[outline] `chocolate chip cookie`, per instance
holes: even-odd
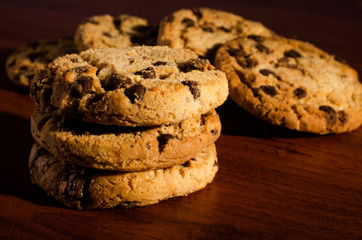
[[[54,60],[57,57],[76,52],[75,44],[74,43],[73,38],[63,38],[59,38],[59,39],[55,41],[40,41],[28,44],[17,49],[7,58],[5,69],[10,80],[17,85],[25,88],[29,88],[30,83],[33,78],[37,72],[45,68],[47,64]]]
[[[170,46],[172,48],[187,48],[192,50],[200,56],[208,58],[212,62],[216,51],[220,46],[227,41],[235,38],[239,36],[246,36],[252,34],[264,36],[272,36],[274,33],[258,22],[247,20],[240,16],[227,12],[219,10],[206,8],[196,8],[194,9],[182,9],[164,18],[161,23],[158,38],[158,44]]]
[[[228,95],[228,88],[226,76],[222,71],[217,70],[206,60],[198,58],[196,54],[187,49],[172,49],[166,46],[137,46],[120,49],[116,48],[90,49],[79,54],[68,55],[57,59],[47,66],[49,67],[35,76],[31,89],[31,95],[38,109],[42,112],[46,111],[59,116],[72,117],[85,121],[111,125],[134,126],[153,126],[171,124],[206,113],[219,106],[225,101]]]
[[[69,119],[63,120],[60,118],[42,114],[36,110],[31,119],[31,128],[33,136],[38,143],[57,158],[71,163],[90,168],[125,171],[139,171],[158,168],[164,168],[183,163],[197,153],[217,140],[220,134],[221,128],[220,120],[215,110],[211,112],[186,120],[176,124],[153,127],[140,127],[136,128],[128,127],[104,125],[80,122],[74,119]]]
[[[78,27],[75,34],[75,42],[78,50],[81,51],[91,48],[99,48],[116,47],[120,48],[138,45],[155,45],[157,37],[158,30],[156,26],[150,25],[146,19],[140,18],[135,16],[125,15],[125,14],[114,17],[108,14],[103,15],[99,15],[91,17],[81,23]]]
[[[251,35],[236,39],[229,42],[219,49],[216,58],[216,66],[227,74],[230,90],[230,97],[241,106],[253,114],[271,123],[300,131],[311,132],[319,134],[338,133],[347,132],[358,128],[362,122],[362,86],[358,79],[357,72],[335,56],[331,55],[308,43],[281,37],[264,37],[257,35]]]
[[[169,198],[180,196],[184,196],[196,191],[200,190],[213,180],[218,168],[216,152],[214,144],[207,147],[183,164],[168,168],[138,172],[131,172],[123,173],[111,171],[94,170],[86,168],[79,167],[57,159],[36,144],[35,143],[30,154],[29,165],[31,178],[33,183],[38,185],[57,200],[66,206],[77,209],[102,209],[116,207],[133,207],[150,205]]]

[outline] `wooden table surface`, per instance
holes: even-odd
[[[15,48],[23,44],[41,39],[54,39],[65,35],[72,36],[79,21],[93,15],[107,13],[114,15],[124,13],[146,18],[156,24],[165,16],[181,8],[204,6],[231,11],[252,20],[260,21],[281,35],[311,42],[323,49],[344,59],[362,75],[362,1],[289,1],[285,0],[267,1],[239,1],[235,0],[211,1],[188,0],[175,2],[147,1],[135,0],[125,3],[121,1],[50,1],[2,0],[0,4],[0,148],[1,155],[0,180],[0,239],[362,239],[362,128],[350,133],[337,135],[319,136],[294,132],[269,125],[251,116],[229,100],[218,109],[223,125],[222,134],[217,143],[220,170],[213,182],[204,189],[185,197],[175,198],[144,208],[79,211],[64,208],[31,183],[27,166],[28,156],[33,140],[30,133],[29,118],[33,110],[33,104],[26,91],[17,88],[9,82],[4,70],[4,64],[7,57]]]

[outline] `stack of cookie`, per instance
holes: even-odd
[[[190,50],[156,46],[152,47],[140,46],[138,47],[92,49],[76,54],[71,54],[56,59],[36,75],[31,86],[31,96],[37,106],[31,120],[31,130],[36,141],[31,152],[29,165],[32,180],[59,201],[69,207],[79,209],[111,208],[117,206],[129,207],[150,205],[172,197],[183,196],[203,188],[212,181],[218,169],[216,151],[214,143],[220,135],[221,123],[215,109],[226,100],[228,93],[227,81],[224,73],[215,69],[207,60],[201,59]]]

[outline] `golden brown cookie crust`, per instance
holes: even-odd
[[[348,132],[358,128],[362,122],[362,86],[358,79],[356,71],[333,56],[308,43],[280,37],[269,38],[257,36],[251,36],[247,38],[239,38],[229,42],[219,49],[216,58],[216,66],[226,73],[229,81],[230,97],[241,106],[256,116],[274,124],[301,131],[323,134]]]
[[[169,198],[180,196],[185,196],[193,192],[203,189],[207,184],[211,183],[218,169],[217,159],[215,145],[213,144],[204,149],[184,164],[175,166],[169,168],[136,172],[122,173],[88,169],[69,164],[63,161],[60,161],[34,143],[29,160],[29,166],[31,178],[33,183],[38,185],[57,200],[68,207],[78,209],[102,209],[116,207],[136,207],[150,205]]]

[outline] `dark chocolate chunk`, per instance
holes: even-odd
[[[167,65],[167,62],[160,61],[156,61],[158,62],[152,63],[152,65],[157,66],[162,66]]]
[[[112,35],[108,32],[103,32],[102,35],[108,37],[112,37]]]
[[[71,97],[76,97],[76,98],[85,96],[87,94],[91,92],[93,83],[92,82],[93,78],[91,76],[87,76],[83,75],[76,79],[72,86],[70,93]]]
[[[218,29],[228,33],[231,32],[231,29],[226,28],[222,26],[218,27]]]
[[[201,8],[193,8],[192,11],[195,16],[199,19],[202,18],[202,13],[200,9]]]
[[[264,41],[264,37],[262,36],[251,34],[252,35],[248,35],[247,38],[251,39],[259,43],[263,42]]]
[[[259,42],[254,46],[261,52],[270,53],[270,52],[269,48]]]
[[[156,74],[155,70],[151,67],[135,72],[134,74],[137,75],[141,75],[143,78],[148,79],[152,79],[156,78]]]
[[[215,30],[211,27],[205,26],[207,27],[202,27],[203,31],[213,33],[214,31]]]
[[[187,161],[181,165],[184,167],[190,167],[191,165],[191,160],[189,160]]]
[[[138,101],[142,101],[145,93],[146,92],[146,88],[142,85],[141,84],[137,84],[125,90],[125,94],[130,100],[133,104],[136,100]]]
[[[190,80],[186,80],[182,82],[180,82],[184,85],[188,86],[190,91],[194,98],[195,99],[199,98],[201,93],[200,92],[199,88],[198,87],[198,83],[196,81]]]
[[[296,88],[293,92],[295,96],[299,99],[306,97],[307,93],[306,92],[303,88]]]
[[[337,114],[338,119],[342,126],[343,125],[349,120],[349,115],[343,111],[339,111]]]
[[[251,68],[256,66],[257,64],[257,62],[252,59],[248,56],[247,56],[240,58],[236,58],[237,61],[240,66],[244,68]]]
[[[84,204],[87,199],[87,194],[90,182],[91,182],[92,177],[88,170],[82,169],[70,174],[68,177],[68,182],[67,186],[65,190],[65,193],[68,197],[81,201],[81,204]]]
[[[195,23],[192,19],[188,18],[184,18],[182,21],[182,23],[186,25],[186,27],[194,27],[195,25]]]
[[[284,56],[287,57],[293,58],[297,58],[301,57],[301,54],[295,50],[291,49],[292,50],[286,51],[284,52]]]
[[[113,23],[116,29],[120,29],[121,21],[121,19],[117,17],[118,18],[113,18]]]
[[[226,51],[228,52],[230,56],[237,57],[243,57],[245,54],[243,49],[237,48],[231,48]]]
[[[205,69],[209,62],[205,59],[195,58],[196,59],[191,59],[185,62],[179,64],[178,67],[182,72],[188,72],[194,70],[198,70],[202,71]]]
[[[123,88],[124,87],[132,82],[130,78],[125,77],[122,75],[116,74],[112,74],[106,82],[104,89],[108,91],[110,90],[114,90],[119,88]]]
[[[260,89],[267,94],[273,97],[276,95],[277,95],[277,91],[275,87],[270,85],[264,85],[260,86]]]
[[[326,113],[325,116],[326,120],[328,125],[334,125],[336,121],[336,118],[337,114],[335,110],[331,107],[326,105],[323,105],[319,107],[319,111],[320,110]]]
[[[220,132],[216,129],[212,129],[211,132],[211,134],[216,135]]]
[[[218,162],[215,160],[213,166],[215,167],[219,166]]]
[[[165,149],[166,145],[167,144],[169,140],[175,138],[173,135],[169,134],[161,134],[157,139],[159,143],[158,148],[159,148],[159,152],[161,152]]]
[[[274,72],[268,69],[262,69],[258,71],[260,72],[260,73],[265,76],[271,75],[275,77],[276,79],[281,80],[281,78]]]

